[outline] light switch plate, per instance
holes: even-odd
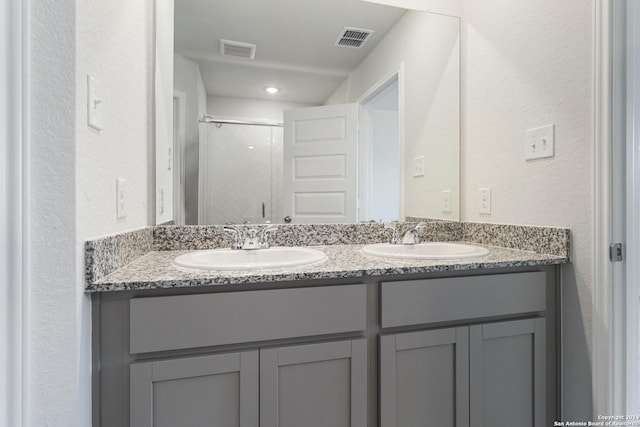
[[[525,135],[525,160],[531,160],[545,158],[554,157],[554,151],[555,139],[554,132],[554,124],[548,125],[532,129],[526,130]]]
[[[484,188],[479,188],[479,214],[486,215],[491,215],[491,188],[486,187]]]
[[[97,130],[102,130],[104,126],[103,121],[103,108],[101,96],[100,84],[96,79],[89,75],[87,77],[87,98],[88,120],[88,125]]]
[[[424,156],[419,156],[414,158],[414,170],[413,177],[421,177],[425,175],[425,160]]]
[[[116,188],[117,198],[116,202],[117,204],[116,208],[117,212],[117,219],[122,219],[126,218],[127,214],[126,185],[127,180],[120,178],[117,179]]]
[[[442,213],[450,213],[452,212],[451,201],[451,190],[442,190]]]

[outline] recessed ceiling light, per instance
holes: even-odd
[[[249,151],[250,150],[252,150],[256,147],[252,146],[248,146]]]
[[[264,91],[270,94],[275,94],[279,92],[281,90],[278,88],[273,86],[269,86],[264,88]]]

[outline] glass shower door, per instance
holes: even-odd
[[[282,162],[280,153],[280,167],[278,167],[278,145],[276,135],[281,129],[268,126],[226,124],[221,125],[207,124],[207,148],[201,151],[201,169],[203,189],[201,196],[203,206],[200,224],[253,223],[262,223],[273,220],[273,192],[278,190],[278,180],[274,181],[274,173],[277,177]]]

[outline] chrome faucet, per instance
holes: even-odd
[[[261,249],[262,247],[260,243],[260,239],[258,235],[258,230],[254,228],[247,229],[247,235],[246,235],[242,244],[241,249],[246,250],[250,250]]]
[[[424,223],[420,223],[405,232],[402,239],[402,244],[411,245],[420,243],[420,237],[418,233],[418,230],[425,227]]]
[[[269,225],[259,230],[255,228],[249,228],[236,226],[224,225],[223,230],[233,235],[232,240],[231,249],[238,250],[238,249],[247,250],[266,249],[270,247],[270,244],[268,240],[268,233],[275,231],[278,227],[274,225]]]
[[[401,234],[400,228],[400,224],[394,221],[390,223],[384,224],[384,228],[391,229],[392,231],[392,235],[389,243],[395,245],[402,244],[407,245],[411,245],[420,243],[420,237],[418,233],[419,229],[424,228],[426,224],[420,223],[412,227],[405,232]]]

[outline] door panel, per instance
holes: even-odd
[[[352,341],[345,341],[260,350],[260,397],[261,401],[260,420],[260,427],[365,427],[367,423],[367,361],[366,338]]]
[[[488,427],[513,424],[513,420],[518,420],[518,425],[525,427],[542,427],[546,425],[545,366],[545,320],[541,318],[472,326],[470,330],[470,368],[471,390],[470,398],[471,418],[471,427]]]
[[[336,223],[356,221],[357,185],[357,104],[336,105],[289,110],[284,113],[284,149],[283,212],[285,216],[290,216],[293,223]]]
[[[468,399],[469,394],[468,371],[468,328],[462,327],[430,331],[383,336],[380,341],[381,427],[469,427]]]
[[[218,426],[231,427],[258,427],[258,350],[246,352],[131,364],[130,371],[131,402],[130,427]]]

